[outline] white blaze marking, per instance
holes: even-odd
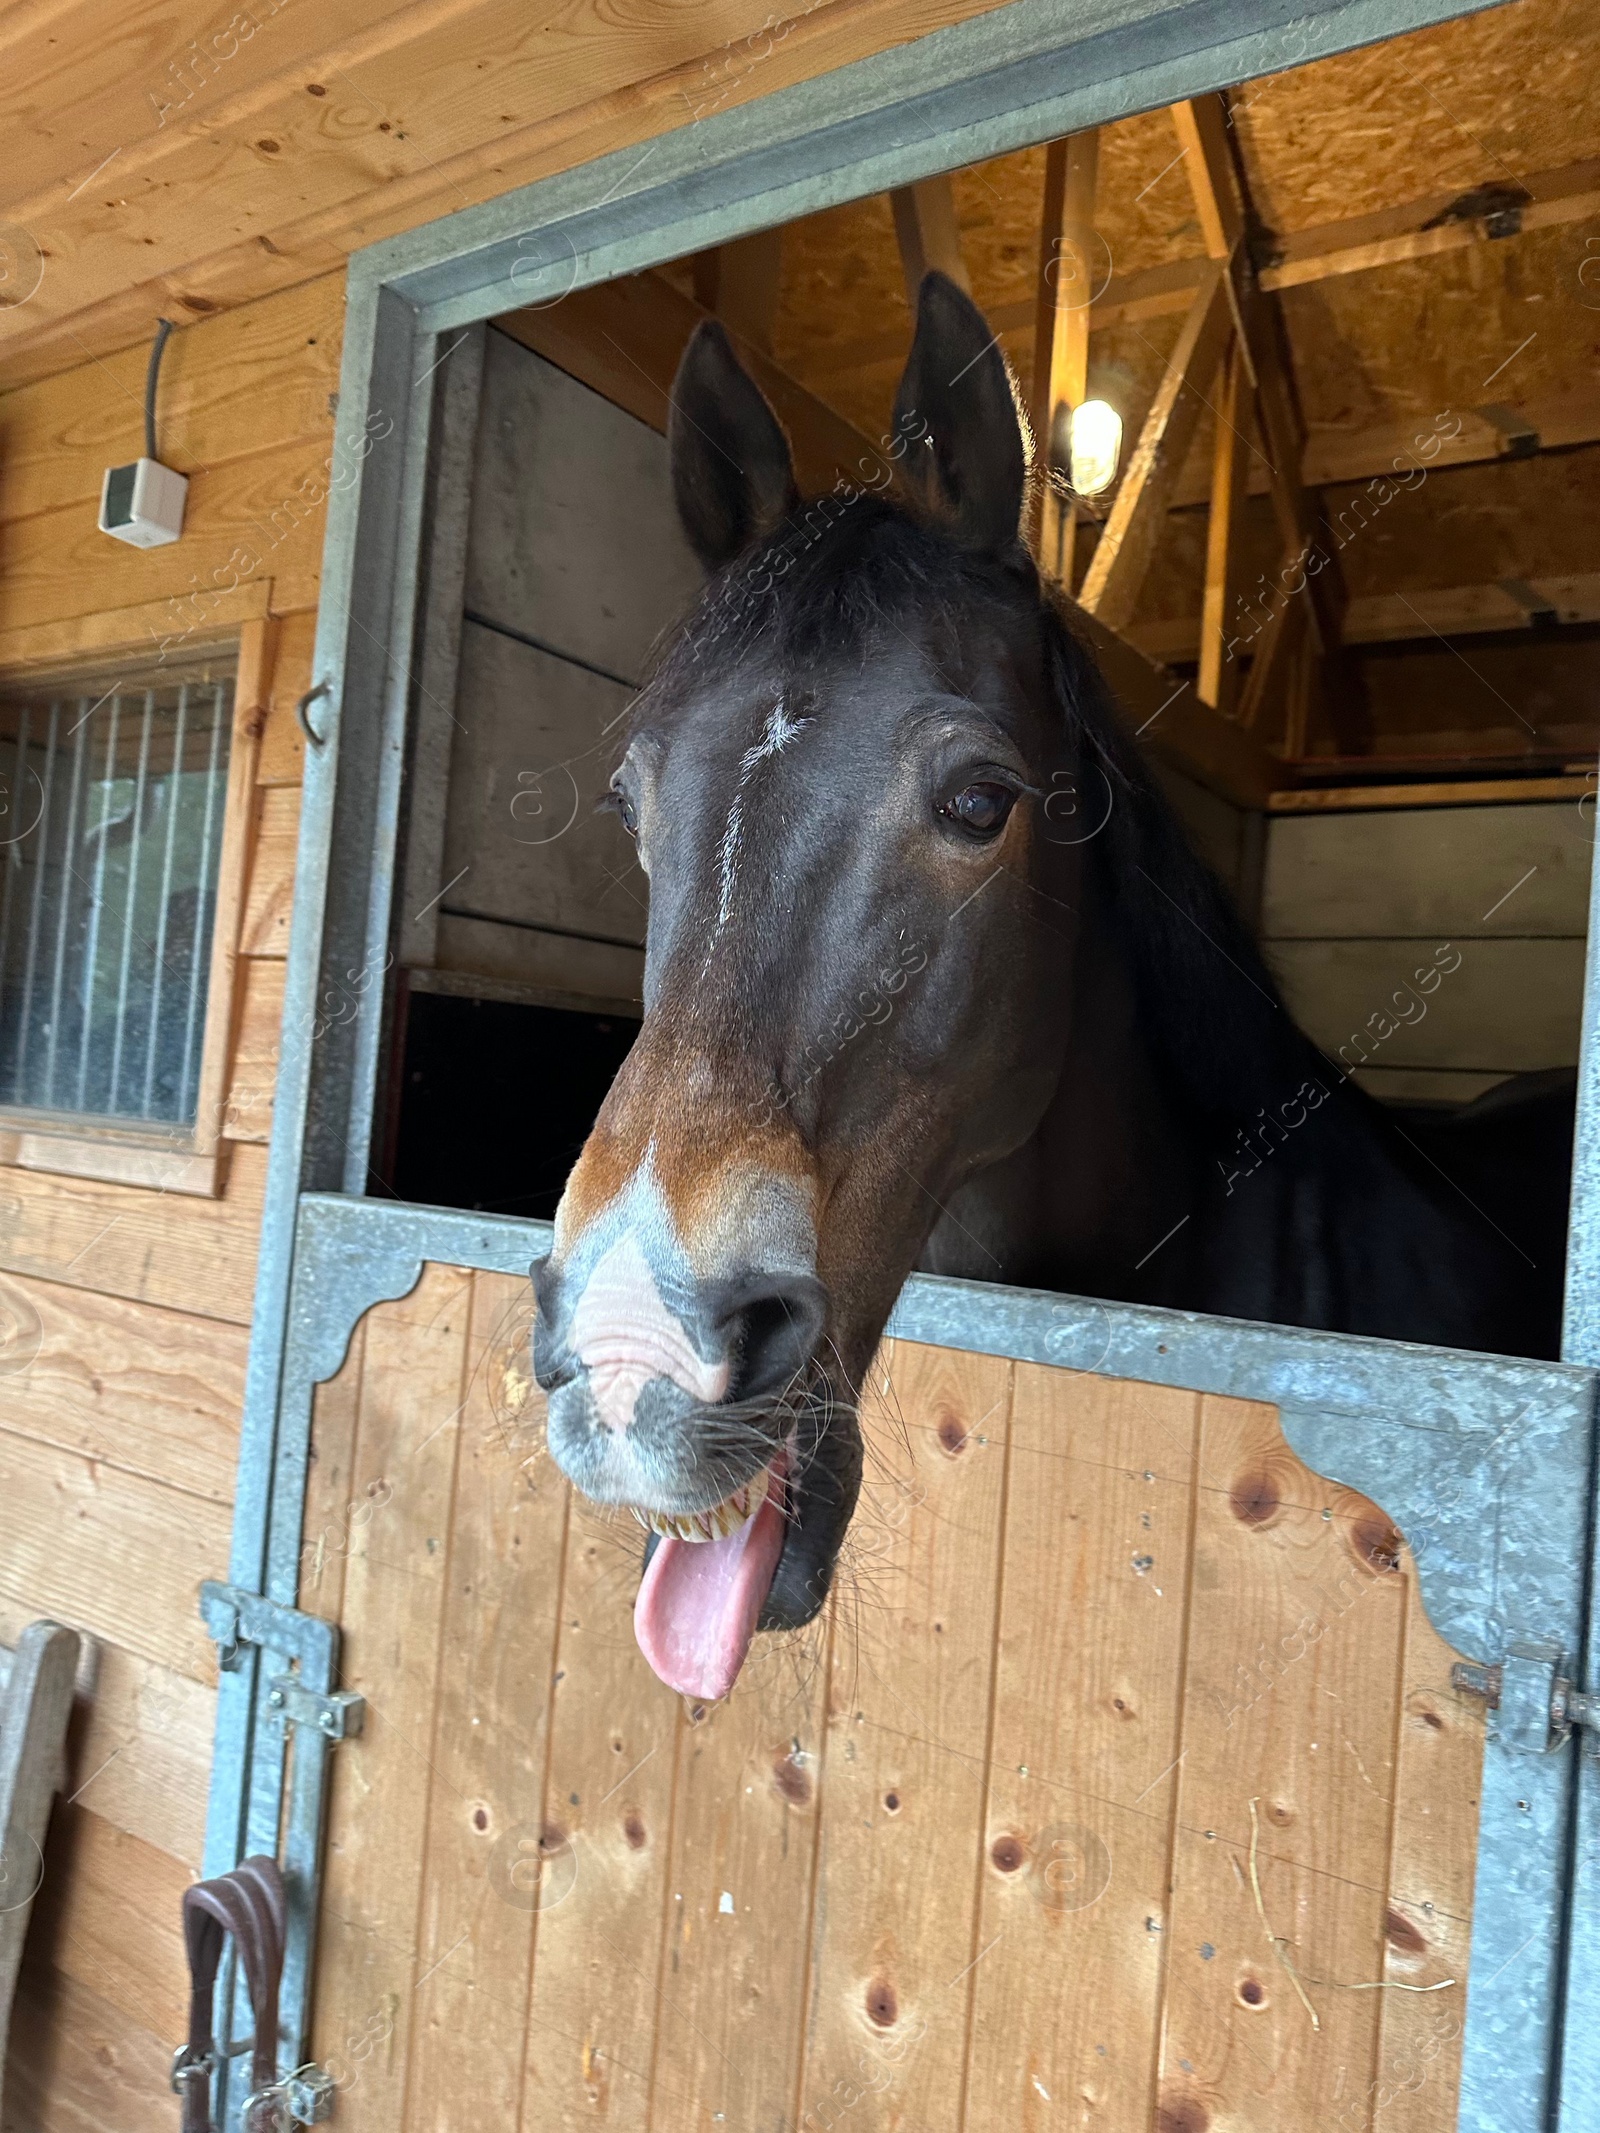
[[[752,776],[763,761],[782,752],[814,720],[789,718],[781,696],[769,715],[761,737],[741,756],[738,781],[719,852],[719,894],[717,922],[707,951],[706,968],[712,953],[731,914],[741,851],[744,797]]]
[[[596,1411],[604,1427],[620,1433],[630,1428],[639,1394],[653,1377],[668,1377],[701,1402],[712,1403],[724,1397],[730,1376],[729,1363],[711,1364],[698,1357],[680,1320],[664,1301],[637,1238],[630,1229],[604,1253],[588,1279],[574,1313],[571,1338],[574,1355],[587,1367]]]

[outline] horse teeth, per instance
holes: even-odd
[[[729,1538],[751,1518],[768,1494],[769,1473],[763,1468],[747,1483],[707,1511],[691,1514],[670,1514],[631,1506],[634,1517],[646,1528],[662,1536],[697,1543]]]

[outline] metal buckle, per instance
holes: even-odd
[[[183,2085],[198,2076],[209,2082],[218,2064],[215,2052],[198,2053],[187,2043],[174,2052],[170,2077],[170,2086],[173,2093],[181,2096],[185,2093]]]

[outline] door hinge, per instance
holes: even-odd
[[[365,1701],[359,1693],[334,1689],[338,1632],[334,1624],[228,1584],[207,1579],[201,1586],[201,1612],[219,1653],[219,1666],[226,1671],[238,1670],[247,1645],[291,1659],[295,1670],[272,1675],[266,1683],[266,1703],[289,1725],[310,1727],[332,1741],[348,1740],[362,1732]]]
[[[1458,1661],[1452,1668],[1452,1685],[1461,1692],[1480,1698],[1496,1716],[1494,1732],[1507,1746],[1519,1752],[1542,1754],[1562,1746],[1574,1729],[1590,1729],[1589,1752],[1600,1753],[1600,1696],[1580,1691],[1568,1670],[1569,1664],[1559,1644],[1542,1640],[1514,1639],[1508,1642],[1505,1659],[1490,1665]]]

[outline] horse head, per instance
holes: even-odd
[[[674,495],[688,536],[710,572],[704,595],[642,689],[612,791],[651,882],[643,1025],[564,1190],[551,1255],[537,1270],[536,1371],[548,1395],[551,1454],[590,1499],[633,1508],[653,1531],[634,1618],[643,1651],[664,1681],[704,1698],[728,1692],[757,1629],[804,1624],[822,1605],[860,1484],[857,1392],[899,1290],[962,1184],[1020,1147],[1038,1125],[1062,1070],[1080,849],[1050,834],[1050,802],[1075,772],[1069,704],[1088,664],[1051,614],[1020,533],[1026,454],[1009,375],[982,315],[948,279],[929,275],[885,453],[821,503],[801,503],[784,432],[717,324],[702,324],[679,367],[669,428]]]

